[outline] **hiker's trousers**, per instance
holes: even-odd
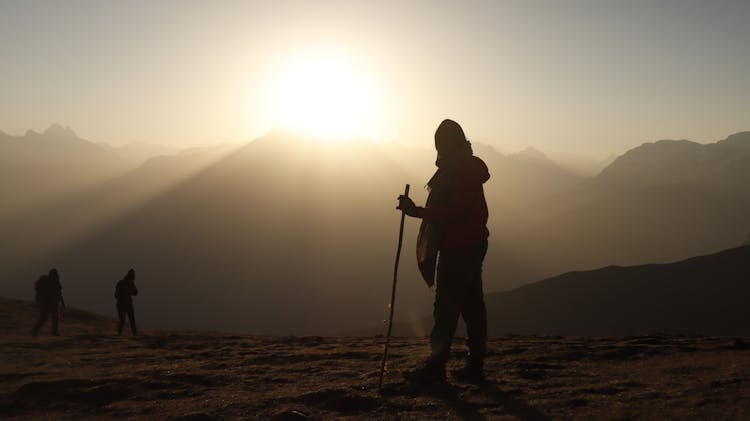
[[[487,251],[487,240],[479,244],[459,249],[440,251],[437,269],[437,282],[434,306],[434,326],[431,334],[432,360],[439,363],[445,363],[449,357],[451,344],[457,325],[459,316],[463,316],[467,329],[467,342],[471,358],[482,362],[486,353],[487,331],[487,319],[482,286],[482,264]]]
[[[128,318],[130,323],[131,333],[136,336],[136,324],[134,316],[134,310],[132,302],[118,302],[117,307],[119,320],[118,329],[118,334],[121,336],[124,325],[126,315]]]
[[[35,325],[32,331],[33,334],[36,335],[44,324],[47,319],[51,318],[52,330],[52,335],[58,335],[59,333],[58,327],[59,323],[60,315],[60,311],[59,304],[53,304],[45,303],[39,306],[39,316]]]

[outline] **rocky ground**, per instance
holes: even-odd
[[[275,337],[194,332],[145,331],[137,338],[114,336],[114,322],[103,317],[71,309],[64,314],[60,337],[47,336],[49,325],[42,336],[32,338],[29,333],[36,311],[29,302],[2,299],[0,303],[0,417],[4,419],[105,419],[109,418],[178,419],[274,419],[283,420],[332,419],[430,420],[461,419],[750,419],[750,339],[654,335],[650,336],[603,338],[506,336],[491,339],[487,364],[489,383],[479,386],[449,380],[448,384],[418,390],[402,382],[401,372],[414,366],[428,349],[424,338],[394,338],[383,392],[377,386],[383,338]],[[451,368],[459,368],[462,347],[459,343]]]

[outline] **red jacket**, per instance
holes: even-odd
[[[486,225],[488,217],[488,211],[483,189],[483,185],[490,177],[486,164],[478,157],[472,156],[457,164],[448,197],[444,203],[426,208],[418,208],[416,216],[440,225],[443,229],[443,237],[440,242],[439,249],[454,249],[478,244],[487,239],[489,232]]]

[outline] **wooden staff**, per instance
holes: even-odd
[[[390,311],[388,327],[382,360],[379,379],[378,390],[382,390],[383,379],[386,367],[387,357],[390,339],[392,330],[394,314],[396,288],[397,282],[397,275],[403,239],[403,234],[405,217],[405,213],[402,209],[400,223],[399,236],[397,249],[394,268],[392,289],[390,302],[388,307]],[[408,197],[410,184],[406,184],[405,189],[404,196]]]

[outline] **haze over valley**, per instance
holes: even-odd
[[[141,294],[138,298],[139,319],[145,326],[277,334],[343,334],[363,331],[386,317],[399,215],[395,198],[409,182],[415,202],[423,204],[427,193],[422,187],[433,173],[435,154],[430,149],[360,138],[345,142],[329,142],[279,128],[243,145],[200,148],[140,159],[125,156],[120,150],[78,138],[72,130],[54,125],[43,133],[0,137],[4,197],[13,197],[0,205],[0,271],[0,296],[31,298],[33,281],[52,266],[59,269],[67,303],[104,314],[113,314],[113,285],[131,266],[137,270]],[[485,292],[501,292],[569,271],[588,270],[606,266],[672,262],[741,245],[750,231],[750,132],[741,132],[711,144],[667,140],[642,144],[619,156],[598,174],[587,178],[556,163],[535,149],[507,155],[477,141],[473,151],[487,163],[492,177],[485,187],[490,213],[490,246],[484,269]],[[397,321],[415,326],[431,311],[432,296],[419,277],[413,257],[418,222],[407,221],[398,300],[410,304],[398,308]],[[500,311],[489,301],[490,316]]]

